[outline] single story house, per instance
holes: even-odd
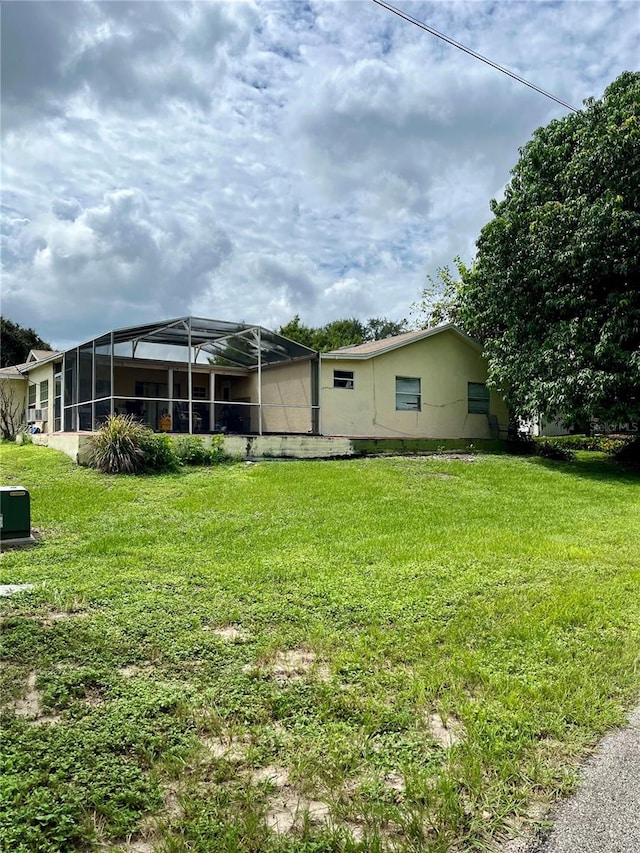
[[[321,354],[260,326],[192,317],[183,317],[160,322],[114,330],[63,352],[32,351],[26,363],[0,370],[1,388],[10,389],[24,423],[34,431],[49,433],[93,432],[109,414],[124,413],[136,416],[156,431],[205,434],[224,432],[245,435],[312,435],[378,438],[473,439],[505,437],[509,414],[500,396],[486,386],[487,366],[480,345],[451,324]]]
[[[321,429],[323,434],[386,438],[478,439],[506,438],[509,420],[508,409],[499,394],[487,387],[487,364],[479,344],[451,323],[430,329],[413,331],[386,339],[342,348],[321,355]]]

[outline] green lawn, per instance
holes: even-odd
[[[640,479],[589,453],[570,464],[501,456],[361,459],[352,461],[238,463],[159,477],[107,477],[75,466],[63,456],[39,447],[1,446],[3,483],[24,485],[32,494],[32,524],[42,535],[37,547],[1,555],[0,583],[35,583],[35,590],[0,600],[3,654],[0,849],[11,853],[86,850],[177,853],[474,850],[535,826],[545,806],[573,787],[577,762],[609,726],[620,724],[640,690]]]

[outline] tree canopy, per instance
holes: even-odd
[[[41,339],[37,333],[31,328],[25,328],[7,319],[0,317],[0,367],[5,367],[25,362],[31,349],[51,350],[50,344]]]
[[[491,201],[493,219],[480,231],[475,261],[469,269],[458,263],[459,280],[453,286],[447,269],[441,271],[446,298],[434,307],[482,342],[489,361],[490,379],[505,395],[514,412],[524,417],[536,413],[576,420],[626,421],[640,418],[640,73],[625,72],[607,88],[602,99],[585,101],[585,109],[536,130],[531,140],[523,147],[502,201]]]
[[[324,352],[346,346],[355,345],[368,341],[379,340],[399,334],[407,330],[405,319],[397,322],[382,318],[371,318],[365,323],[355,318],[338,319],[319,327],[312,327],[304,325],[297,314],[293,319],[279,329],[278,333],[313,349]]]

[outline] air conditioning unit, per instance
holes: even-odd
[[[35,409],[34,412],[34,418],[32,418],[36,421],[42,421],[46,419],[46,409]]]
[[[36,420],[36,414],[39,410],[34,409],[36,408],[30,408],[28,409],[27,418],[28,422],[32,422]]]

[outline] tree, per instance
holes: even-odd
[[[562,415],[571,420],[637,421],[640,416],[640,73],[625,72],[607,88],[601,101],[585,101],[585,109],[538,129],[521,151],[503,200],[490,203],[494,217],[482,230],[477,243],[477,256],[471,268],[460,267],[460,280],[449,295],[449,314],[470,334],[482,341],[488,359],[490,379],[505,395],[514,412],[522,416],[538,413],[548,416]]]
[[[23,408],[21,395],[17,394],[11,381],[6,382],[0,382],[0,438],[10,441],[14,440],[20,426]]]
[[[293,319],[279,329],[277,333],[313,349],[324,352],[342,347],[356,345],[364,342],[383,339],[406,331],[406,321],[395,322],[384,318],[370,318],[366,324],[355,318],[338,319],[330,322],[320,327],[311,327],[303,325],[298,314]]]
[[[52,350],[50,344],[42,340],[32,328],[25,328],[7,319],[0,317],[0,367],[5,367],[26,362],[30,349]]]

